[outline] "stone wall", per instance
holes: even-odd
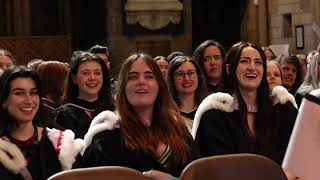
[[[307,53],[312,50],[316,48],[319,41],[319,37],[315,34],[315,25],[316,21],[319,21],[318,13],[320,9],[318,0],[269,0],[269,20],[270,18],[269,26],[270,44],[290,44],[289,53]],[[296,47],[296,26],[302,26],[304,30],[303,39],[304,37],[304,47],[300,49]]]
[[[111,54],[110,59],[112,64],[111,71],[113,74],[119,71],[123,61],[133,52],[145,52],[150,54],[153,56],[160,55],[167,56],[170,52],[177,51],[181,51],[188,54],[192,54],[192,25],[191,4],[191,0],[183,0],[183,9],[181,13],[181,19],[183,27],[183,31],[179,33],[174,34],[170,33],[164,33],[160,31],[146,30],[148,29],[142,28],[144,33],[138,33],[142,29],[138,29],[141,27],[136,28],[137,33],[128,35],[125,33],[126,29],[126,25],[124,21],[126,13],[123,13],[125,4],[121,3],[121,1],[108,1],[107,5],[108,13],[107,18],[108,30],[107,43],[109,47]]]

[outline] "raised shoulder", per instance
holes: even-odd
[[[82,152],[82,154],[83,154],[86,148],[91,144],[92,140],[92,138],[98,133],[107,130],[112,130],[116,128],[119,128],[119,118],[114,112],[110,111],[107,110],[100,113],[93,119],[88,130],[88,131],[84,137],[84,148]]]
[[[233,97],[230,95],[231,94],[218,92],[219,93],[214,93],[205,98],[199,106],[199,107],[195,115],[194,121],[192,129],[192,135],[194,139],[196,139],[195,138],[200,121],[202,114],[207,111],[211,109],[217,109],[226,112],[232,112],[233,110],[232,106],[233,102]]]

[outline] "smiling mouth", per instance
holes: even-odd
[[[99,85],[96,83],[94,84],[87,84],[85,85],[91,88],[97,87]]]
[[[250,79],[254,79],[258,77],[257,76],[256,74],[248,74],[247,73],[246,78]]]
[[[139,90],[136,90],[135,93],[138,93],[143,94],[144,93],[148,93],[148,91],[143,89]]]
[[[181,87],[188,88],[193,86],[193,84],[191,83],[185,83],[181,85],[183,86]]]
[[[20,107],[21,111],[28,112],[30,112],[34,109],[32,107],[28,108],[30,107],[26,108],[21,108]]]

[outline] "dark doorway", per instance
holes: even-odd
[[[208,39],[214,39],[218,41],[227,49],[232,45],[240,40],[240,27],[242,10],[246,1],[247,0],[193,0],[192,3],[192,21],[193,25],[192,29],[193,43],[193,50],[202,42]]]
[[[66,33],[65,24],[64,4],[63,0],[48,1],[38,0],[34,0],[30,1],[30,10],[31,22],[30,27],[31,25],[31,35],[36,36],[57,35],[61,35]]]
[[[76,50],[86,50],[95,44],[102,44],[106,37],[106,31],[107,27],[106,22],[107,7],[106,6],[106,0],[94,0],[96,1],[88,0],[73,0],[71,5],[72,9],[72,20],[73,48]]]

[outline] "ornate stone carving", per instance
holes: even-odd
[[[183,9],[182,3],[177,0],[128,0],[126,7],[126,22],[130,25],[139,24],[143,27],[150,30],[157,30],[166,27],[170,22],[174,24],[179,24],[181,20],[181,12]]]

